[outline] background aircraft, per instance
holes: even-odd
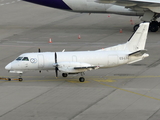
[[[58,71],[62,72],[62,76],[66,78],[68,74],[76,74],[80,73],[81,75],[82,76],[84,75],[84,72],[101,68],[107,68],[121,65],[126,64],[130,64],[141,60],[149,56],[146,52],[145,47],[145,45],[147,37],[149,25],[149,23],[141,23],[140,26],[130,39],[129,41],[123,44],[102,49],[94,51],[88,51],[68,52],[63,51],[61,52],[40,52],[40,50],[36,53],[25,53],[21,55],[16,59],[10,63],[5,67],[10,73],[19,73],[20,75],[19,81],[22,81],[21,75],[24,71],[37,70],[39,71],[44,70],[55,70],[56,74],[56,77],[58,77]],[[79,81],[84,83],[85,79],[84,77],[80,77]]]
[[[134,16],[142,16],[141,20],[147,22],[145,21],[150,22],[150,26],[149,29],[151,32],[155,32],[159,30],[160,24],[157,20],[158,17],[159,19],[160,13],[160,0],[23,0],[29,2],[46,6],[56,8],[65,10],[70,11],[84,13],[107,13],[123,15]],[[134,26],[134,30],[136,30],[138,28],[139,24],[138,24]]]

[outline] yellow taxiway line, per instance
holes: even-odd
[[[160,99],[158,98],[153,97],[145,95],[146,94],[143,94],[131,91],[126,89],[120,88],[113,86],[103,83],[100,83],[100,84],[108,87],[117,89],[123,91],[131,93],[145,97],[149,98],[160,101]]]

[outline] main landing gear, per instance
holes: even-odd
[[[160,22],[156,21],[151,21],[153,22],[150,22],[149,30],[152,32],[157,32],[160,26]],[[139,25],[140,24],[136,24],[133,28],[134,32],[135,31],[138,29]]]
[[[85,80],[85,78],[84,77],[80,77],[79,80],[80,82],[84,82]],[[63,78],[64,77],[67,77],[69,75],[66,73],[62,73]],[[85,75],[83,74],[85,73],[81,73],[81,76]]]

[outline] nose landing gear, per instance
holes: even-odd
[[[20,82],[23,81],[22,74],[23,73],[19,73],[19,78],[18,79]]]
[[[12,80],[17,80],[21,82],[22,80],[23,82],[23,78],[21,77],[22,75],[22,73],[19,73],[19,78],[18,79],[14,79]],[[5,78],[5,80],[11,81],[11,78]]]
[[[18,78],[18,79],[20,82],[23,81],[23,78]]]

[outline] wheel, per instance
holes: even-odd
[[[158,22],[158,26],[160,27],[160,22]]]
[[[153,21],[150,23],[149,30],[152,32],[157,32],[159,28],[159,23],[157,21]]]
[[[134,32],[135,31],[139,28],[139,24],[136,24],[133,28]]]
[[[11,78],[8,78],[8,81],[11,81]]]
[[[80,77],[79,80],[80,82],[84,82],[85,80],[85,78],[84,77]]]
[[[150,31],[153,32],[157,32],[159,28],[158,25],[154,25],[153,23],[153,25],[151,24],[149,28]]]
[[[23,81],[23,78],[19,78],[19,81]]]
[[[64,77],[67,77],[69,75],[66,73],[62,73],[63,78]]]

